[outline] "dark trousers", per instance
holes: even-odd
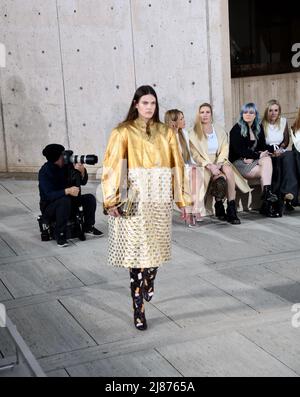
[[[297,169],[295,160],[295,156],[293,151],[287,151],[280,156],[272,158],[273,167],[272,186],[272,191],[280,197],[282,198],[285,194],[290,193],[294,194],[294,201],[297,201],[298,193],[298,186]]]
[[[81,195],[79,199],[71,197],[69,196],[65,196],[49,204],[42,212],[44,219],[49,222],[54,221],[56,222],[56,231],[55,229],[56,236],[66,232],[67,223],[71,216],[76,214],[78,206],[79,200],[82,204],[84,216],[84,226],[88,228],[95,224],[96,198],[91,194],[87,194],[85,195]]]

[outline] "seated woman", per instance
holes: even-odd
[[[213,124],[213,111],[210,104],[204,103],[199,108],[194,127],[190,133],[190,145],[193,158],[199,166],[203,167],[204,186],[198,199],[200,203],[204,202],[206,194],[211,183],[214,187],[211,192],[215,197],[215,212],[217,217],[221,220],[226,220],[230,223],[236,225],[241,223],[237,215],[236,205],[235,201],[236,197],[236,179],[242,191],[247,192],[250,190],[247,182],[236,173],[228,161],[229,148],[228,141],[228,136],[222,127]],[[223,200],[227,195],[227,210],[225,214]]]
[[[298,113],[296,120],[291,128],[291,135],[293,142],[293,152],[295,159],[298,184],[297,194],[295,199],[295,203],[298,205],[299,204],[298,199],[299,190],[300,172],[300,107]]]
[[[282,214],[282,208],[285,203],[285,210],[289,212],[293,210],[292,202],[297,195],[298,189],[298,185],[296,171],[296,166],[293,152],[288,149],[290,138],[289,130],[287,120],[281,114],[281,104],[276,100],[270,100],[267,105],[262,123],[265,135],[266,142],[268,151],[274,151],[271,157],[273,166],[272,185],[272,191],[279,197],[279,213]]]
[[[196,197],[197,193],[196,174],[196,168],[197,166],[191,155],[189,141],[189,137],[188,133],[185,129],[185,120],[183,112],[177,109],[168,110],[165,114],[165,123],[175,131],[185,166],[185,171],[188,178],[189,184],[189,190],[192,195],[193,207],[186,207],[186,223],[188,227],[192,227],[196,226],[196,222],[201,222],[202,220],[199,207],[197,209],[197,202]]]
[[[242,176],[249,180],[259,178],[261,182],[263,204],[259,212],[269,217],[276,217],[280,215],[274,209],[274,203],[277,203],[278,199],[276,195],[272,193],[271,187],[272,175],[273,170],[271,157],[266,145],[265,136],[263,129],[259,122],[259,114],[255,103],[248,103],[242,107],[239,122],[235,124],[230,133],[230,140],[229,159],[238,170]]]

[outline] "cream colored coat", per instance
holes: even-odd
[[[201,167],[203,167],[204,186],[201,190],[201,194],[200,201],[204,200],[207,193],[208,187],[211,179],[211,175],[210,171],[206,167],[207,165],[212,163],[211,157],[208,153],[208,140],[204,137],[201,141],[193,128],[190,132],[190,147],[192,156],[195,162]],[[229,153],[229,147],[228,136],[225,131],[222,127],[218,125],[213,125],[218,139],[218,150],[215,159],[214,164],[226,164],[231,166],[234,172],[234,174],[236,185],[243,193],[249,193],[251,190],[246,179],[242,177],[236,168],[230,163],[228,159]]]

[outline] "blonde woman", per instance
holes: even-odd
[[[197,167],[196,163],[193,159],[191,154],[189,140],[189,135],[185,128],[185,120],[183,112],[177,109],[170,109],[165,114],[165,123],[175,131],[185,166],[185,171],[188,178],[189,184],[189,188],[192,195],[193,206],[186,209],[187,215],[186,220],[188,227],[194,227],[196,223],[202,221],[200,210],[197,206],[198,200],[196,200],[197,192],[196,175]]]
[[[299,189],[300,173],[300,107],[298,113],[296,120],[291,128],[291,134],[293,142],[293,151],[295,159],[297,174],[298,187],[297,191],[297,195],[295,199],[295,204],[299,205],[298,198]]]
[[[292,203],[297,194],[298,185],[297,181],[295,160],[293,152],[288,149],[290,140],[287,120],[282,115],[281,104],[275,99],[268,101],[262,122],[267,148],[271,154],[273,167],[272,182],[272,190],[279,198],[279,206],[278,210],[281,216],[284,203],[285,209],[288,213],[294,209]]]
[[[190,134],[190,145],[193,158],[199,166],[203,167],[204,171],[204,188],[199,200],[203,202],[211,181],[213,186],[212,193],[215,197],[215,212],[217,217],[221,220],[227,220],[230,224],[239,225],[241,222],[237,215],[236,205],[235,201],[236,197],[236,183],[243,192],[249,192],[250,189],[247,183],[238,173],[228,161],[229,149],[228,136],[222,127],[213,123],[213,110],[211,104],[205,103],[199,107],[195,124]],[[227,196],[227,209],[226,213],[223,203],[224,196]]]

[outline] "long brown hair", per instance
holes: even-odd
[[[206,139],[207,137],[204,133],[202,124],[200,118],[200,112],[203,107],[207,107],[210,109],[212,117],[213,117],[213,111],[212,106],[208,103],[204,103],[199,106],[195,121],[194,128],[195,133],[196,133],[200,140],[202,140],[204,136]]]
[[[294,134],[295,134],[296,131],[300,130],[300,106],[299,109],[298,114],[294,123],[292,127],[291,127]]]
[[[119,126],[123,126],[125,124],[130,123],[137,119],[139,115],[137,110],[136,105],[144,95],[151,95],[155,97],[156,101],[156,107],[155,112],[152,118],[153,121],[156,122],[160,123],[159,114],[159,107],[157,95],[154,89],[150,86],[142,86],[137,89],[135,93],[128,112],[127,116],[123,122],[119,124]]]

